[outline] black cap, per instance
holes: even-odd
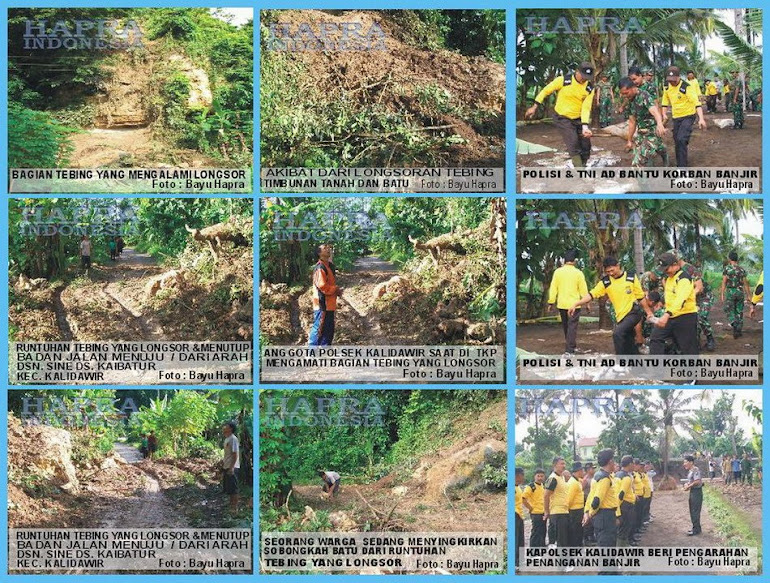
[[[591,82],[594,78],[595,68],[590,62],[583,62],[578,66],[578,70],[581,74],[584,77]]]
[[[582,464],[579,462],[574,462],[571,469],[571,472],[579,471],[584,469]]]
[[[597,462],[601,468],[602,467],[608,464],[614,457],[614,451],[611,449],[604,449],[599,452],[597,456]]]
[[[695,458],[691,455],[685,455],[684,458],[684,460],[690,462],[694,462]]]
[[[671,66],[666,69],[666,76],[667,78],[674,77],[679,77],[680,75],[680,69],[675,66]]]
[[[591,462],[586,462],[584,466],[584,469],[587,470],[594,468],[594,464]]]
[[[665,268],[673,265],[678,262],[678,261],[674,254],[670,253],[664,253],[659,256],[658,261],[659,265]]]

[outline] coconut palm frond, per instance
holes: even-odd
[[[732,56],[742,64],[744,68],[761,70],[762,62],[762,52],[749,44],[739,36],[727,25],[722,22],[717,20],[714,25],[716,29]]]

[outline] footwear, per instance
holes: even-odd
[[[709,335],[708,334],[706,343],[705,348],[708,351],[713,351],[715,348],[715,342],[713,336],[714,335]]]
[[[566,352],[566,351],[562,354],[562,358],[572,358],[575,356],[574,353]]]
[[[693,536],[700,535],[701,533],[701,531],[691,531],[693,530],[687,532],[688,537],[689,536]]]

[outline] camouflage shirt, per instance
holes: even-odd
[[[647,91],[640,88],[634,99],[630,101],[628,108],[629,116],[636,117],[637,128],[645,130],[655,129],[656,125],[655,117],[648,110],[655,105],[654,98]]]
[[[654,103],[658,96],[658,92],[656,87],[654,83],[645,82],[639,87],[640,91],[644,91],[648,93],[652,98]]]
[[[745,270],[737,264],[728,263],[724,268],[723,275],[727,277],[726,288],[739,289],[743,288],[743,283],[746,276]]]
[[[689,263],[685,262],[681,267],[682,271],[688,274],[693,282],[693,283],[699,280],[701,281],[703,286],[703,290],[697,297],[698,300],[702,299],[706,297],[711,294],[711,289],[709,284],[702,277],[702,275],[697,268],[693,265]]]

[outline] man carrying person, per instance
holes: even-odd
[[[240,467],[240,459],[239,440],[235,434],[236,426],[235,422],[229,422],[223,426],[223,433],[225,438],[223,448],[223,492],[229,496],[230,510],[233,515],[238,511],[238,475]]]
[[[654,159],[656,155],[660,154],[664,166],[668,166],[669,162],[668,154],[662,139],[666,131],[660,110],[651,94],[635,85],[630,78],[626,77],[621,79],[619,83],[620,93],[628,102],[628,120],[627,149],[633,151],[632,167],[654,166]]]
[[[532,119],[545,99],[554,92],[558,92],[553,119],[554,124],[561,134],[574,167],[584,167],[591,154],[591,141],[592,133],[589,126],[591,118],[591,111],[594,99],[594,91],[593,82],[595,70],[592,64],[584,61],[576,68],[572,74],[558,76],[541,90],[535,98],[535,104],[528,108],[525,114],[526,119]]]
[[[546,547],[546,524],[543,517],[544,513],[544,489],[543,485],[545,478],[545,470],[536,468],[533,481],[523,489],[522,496],[522,503],[529,511],[531,520],[530,547]]]
[[[693,536],[701,534],[701,528],[700,517],[703,498],[701,473],[699,469],[695,464],[694,456],[686,455],[685,460],[683,465],[688,472],[687,482],[684,486],[684,490],[689,492],[689,498],[688,502],[692,528],[687,534]]]
[[[670,253],[664,253],[659,258],[659,263],[667,277],[664,284],[664,300],[666,311],[660,318],[656,318],[647,304],[643,304],[648,317],[656,327],[652,331],[650,339],[650,355],[660,355],[665,354],[666,340],[670,338],[674,339],[684,355],[700,354],[697,338],[697,306],[695,298],[696,294],[691,277],[680,268],[677,258]]]
[[[674,122],[673,129],[677,167],[688,167],[688,147],[693,127],[697,117],[699,129],[706,130],[706,124],[699,99],[700,91],[696,83],[692,84],[680,79],[680,71],[678,67],[672,66],[667,69],[666,74],[667,84],[664,90],[662,100],[663,120],[665,125],[668,117],[668,109],[671,108]]]
[[[580,316],[580,310],[576,310],[572,314],[568,313],[575,302],[588,293],[584,274],[575,265],[577,254],[577,250],[571,249],[565,252],[563,265],[555,270],[549,287],[548,310],[552,310],[555,303],[560,315],[565,339],[565,356],[573,356],[576,351],[577,328]]]
[[[581,306],[587,304],[593,299],[607,296],[615,310],[617,323],[613,332],[613,341],[616,354],[621,355],[639,354],[638,348],[635,341],[635,326],[642,320],[642,309],[638,306],[637,301],[641,300],[643,306],[647,305],[646,300],[639,281],[633,271],[625,271],[620,268],[616,259],[612,257],[606,257],[603,263],[605,275],[588,294],[573,304],[567,314],[571,315]]]
[[[312,299],[314,315],[314,319],[309,336],[309,346],[332,346],[335,329],[335,319],[337,298],[342,296],[342,289],[336,285],[336,269],[332,262],[333,248],[330,244],[323,244],[316,248],[318,260],[314,269],[312,278],[313,284],[313,294]]]

